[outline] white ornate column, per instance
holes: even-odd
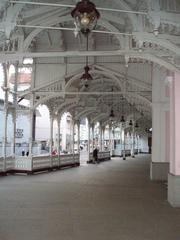
[[[104,145],[105,131],[105,127],[103,125],[102,130],[102,151],[104,151]]]
[[[90,159],[90,121],[88,118],[88,150],[87,148],[88,152],[88,162]]]
[[[113,126],[109,125],[109,148],[110,154],[112,157],[112,127]]]
[[[74,119],[72,119],[72,152],[74,156],[74,134],[75,126]]]
[[[124,130],[124,136],[123,149],[123,160],[126,160],[126,153],[125,155],[126,147],[126,134]]]
[[[158,68],[154,67],[153,71],[152,88],[152,160],[150,168],[150,176],[151,180],[167,180],[168,176],[169,166],[169,134],[170,136],[169,129],[169,89],[165,82],[167,78],[167,73]]]
[[[5,94],[4,105],[4,120],[3,137],[3,141],[2,154],[4,159],[3,166],[3,171],[6,172],[6,161],[7,153],[6,149],[7,145],[7,128],[8,112],[8,92],[9,90],[8,85],[7,66],[7,64],[3,64],[4,78],[4,82],[3,89]]]
[[[30,123],[29,134],[29,155],[32,156],[33,152],[33,113],[34,113],[32,101],[33,101],[31,98],[30,103],[29,118]]]
[[[140,136],[136,135],[137,147],[137,154],[139,154],[139,137]]]
[[[50,114],[50,139],[49,144],[50,144],[49,148],[50,160],[50,165],[52,168],[53,164],[53,160],[52,156],[53,148],[53,126],[54,118],[51,112]]]
[[[112,151],[114,151],[115,147],[115,128],[113,126],[112,131]],[[113,152],[113,154],[114,154],[114,153]]]
[[[33,150],[34,131],[34,116],[35,108],[34,110],[35,94],[33,93],[31,93],[30,98],[29,116],[29,121],[30,125],[29,132],[29,155],[31,158],[31,168],[33,171],[33,162],[32,158]],[[35,88],[36,74],[36,65],[35,61],[34,61],[32,73],[31,87],[32,89]]]
[[[58,154],[58,163],[60,167],[60,140],[61,142],[60,135],[60,129],[61,117],[58,117],[57,121],[58,129],[58,146],[57,150]]]
[[[134,126],[135,122],[133,120],[132,133],[132,143],[131,156],[133,158],[135,158],[134,150],[135,146],[135,130]]]
[[[180,139],[180,87],[180,74],[178,73],[174,73],[174,78],[172,78],[172,80],[170,90],[170,168],[168,176],[168,200],[170,204],[174,207],[180,207],[180,145],[179,147]]]
[[[100,151],[102,151],[102,124],[99,125],[100,133],[100,142],[99,140],[100,146]]]
[[[110,152],[111,152],[110,148],[111,149],[110,147],[111,143],[110,142],[111,138],[111,134],[110,125],[109,126],[109,140],[108,147]]]
[[[18,81],[18,64],[20,63],[16,62],[14,65],[15,71],[14,89],[13,97],[13,101],[14,109],[12,118],[13,120],[13,138],[12,149],[12,153],[15,157],[16,143],[16,122],[17,116],[16,112],[17,108],[17,89],[18,85],[17,87]]]
[[[91,124],[92,128],[92,152],[95,146],[94,145],[94,123]]]
[[[79,154],[80,152],[80,122],[81,121],[77,120],[77,150]]]

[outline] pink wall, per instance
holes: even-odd
[[[165,113],[165,129],[166,133],[165,134],[166,137],[165,142],[166,140],[165,144],[166,148],[165,150],[166,152],[165,157],[166,157],[165,161],[168,162],[170,161],[170,113],[171,112],[167,111]]]
[[[165,95],[166,97],[170,97],[170,90],[168,84],[165,88]]]
[[[180,175],[180,74],[176,73],[175,72],[174,78],[170,91],[170,141],[171,139],[170,146],[170,172],[175,175]]]

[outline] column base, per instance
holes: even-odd
[[[150,167],[150,179],[154,181],[166,181],[168,180],[169,166],[169,162],[151,162]]]
[[[170,173],[168,175],[168,202],[172,205],[170,206],[176,207],[180,207],[180,176],[176,176]]]

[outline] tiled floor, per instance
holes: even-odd
[[[33,176],[11,176],[0,178],[0,240],[180,240],[180,209],[175,209],[170,206],[166,200],[167,190],[164,184],[149,181],[149,163],[150,156],[142,155],[133,159],[129,158],[125,161],[118,158],[96,165],[83,165],[82,167],[69,169],[63,171],[50,173],[45,173]]]

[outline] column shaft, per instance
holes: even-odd
[[[49,147],[50,154],[49,152],[50,156],[50,165],[52,168],[53,164],[53,159],[52,155],[53,149],[53,119],[54,121],[53,116],[50,116],[50,149]]]
[[[59,163],[58,163],[60,167],[60,119],[59,118],[57,123],[58,125],[58,150],[57,148],[58,154],[58,161]]]
[[[92,152],[94,148],[95,147],[94,144],[94,124],[92,124]]]
[[[88,162],[90,159],[90,124],[88,120],[88,150],[87,148],[88,152]]]
[[[7,69],[7,65],[5,64],[3,64],[4,76],[4,87],[3,85],[5,94],[4,105],[4,120],[3,137],[3,148],[2,150],[4,159],[3,166],[3,171],[6,171],[6,163],[7,151],[6,147],[7,149],[7,128],[8,112],[8,82]]]
[[[171,205],[175,207],[180,207],[180,155],[180,150],[179,146],[180,138],[180,124],[179,126],[180,120],[180,108],[179,110],[180,102],[180,94],[179,96],[180,88],[180,74],[176,73],[175,72],[174,78],[172,81],[170,91],[170,172],[168,176],[168,200]]]
[[[17,84],[18,80],[18,63],[16,63],[15,66],[15,76],[14,87],[13,102],[14,107],[13,116],[13,138],[12,153],[15,157],[16,145],[16,120],[17,116],[16,112],[17,108],[17,86],[18,82]]]
[[[124,137],[123,150],[123,160],[126,160],[126,156],[125,152],[126,148],[126,135],[124,131]]]
[[[102,126],[100,124],[100,151],[102,151]]]
[[[78,120],[77,127],[78,132],[77,135],[78,133],[77,140],[77,150],[79,154],[80,152],[80,123]]]
[[[135,133],[134,124],[136,123],[133,123],[132,132],[132,148],[131,155],[134,159],[135,155],[134,153],[135,143],[135,135],[134,137]]]
[[[75,130],[74,123],[74,119],[72,122],[72,152],[74,156],[74,128]]]

